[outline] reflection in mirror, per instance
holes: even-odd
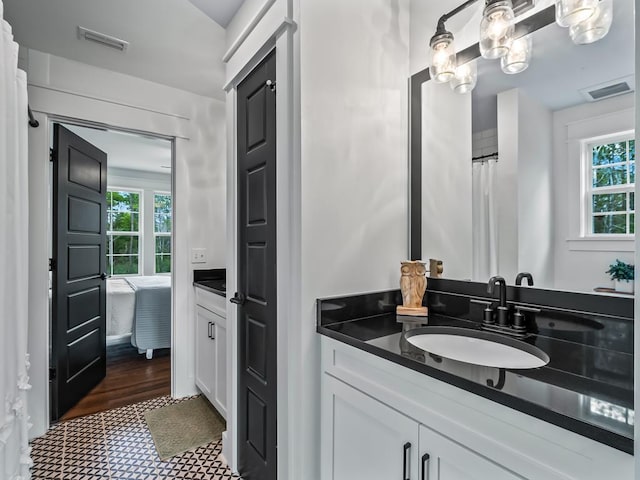
[[[422,86],[422,257],[443,259],[445,278],[483,280],[498,274],[514,285],[518,272],[531,272],[535,287],[583,292],[606,291],[614,286],[606,272],[617,259],[633,264],[635,207],[634,17],[632,0],[615,1],[612,26],[607,36],[594,44],[578,45],[571,40],[569,30],[552,23],[530,34],[524,44],[529,50],[528,67],[523,70],[521,65],[503,65],[499,62],[476,58],[477,85],[471,94],[459,95],[445,85],[427,80]],[[522,71],[516,75],[504,73],[510,69]]]

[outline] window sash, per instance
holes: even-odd
[[[620,238],[631,238],[635,235],[631,232],[631,215],[635,215],[635,210],[630,210],[630,193],[635,192],[635,183],[631,183],[631,165],[635,165],[635,159],[631,161],[630,150],[630,142],[636,138],[633,131],[594,138],[583,141],[583,165],[585,165],[584,198],[585,205],[584,210],[583,232],[584,237],[601,238],[611,237]],[[593,149],[598,146],[626,142],[626,161],[599,165],[593,165]],[[626,210],[602,212],[593,212],[594,195],[605,194],[615,194],[618,193],[626,193]],[[593,185],[594,173],[600,169],[626,166],[626,183],[617,185],[610,185],[597,187]],[[626,233],[594,233],[594,218],[607,216],[610,215],[626,215]]]

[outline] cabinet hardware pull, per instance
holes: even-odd
[[[412,443],[408,442],[404,444],[403,449],[403,475],[402,479],[405,480],[410,480],[409,476],[408,459],[408,455],[410,461],[410,454],[411,444]]]
[[[208,338],[211,338],[211,327],[212,323],[210,322],[208,322]]]
[[[430,456],[427,452],[422,457],[422,473],[421,480],[428,480],[428,476],[429,472],[428,472]]]

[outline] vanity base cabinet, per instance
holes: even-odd
[[[225,298],[196,287],[196,317],[195,340],[195,382],[197,387],[222,416],[226,419],[227,391],[227,369],[226,320],[224,306]]]
[[[327,376],[325,380],[326,403],[324,410],[327,416],[323,421],[332,424],[333,434],[324,451],[322,480],[345,480],[364,479],[371,480],[408,479],[418,479],[417,473],[418,461],[418,426],[416,422],[334,378]]]
[[[352,346],[324,336],[321,340],[321,480],[351,480],[355,479],[390,480],[599,480],[606,478],[629,480],[634,478],[634,462],[632,456],[557,426],[548,423]],[[404,447],[410,444],[405,456]]]

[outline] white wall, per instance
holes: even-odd
[[[140,273],[143,275],[155,275],[155,248],[154,225],[154,195],[156,192],[161,193],[171,193],[172,187],[171,175],[151,172],[113,168],[108,168],[108,188],[111,189],[121,187],[142,190],[142,233],[143,237],[142,250],[142,268]]]
[[[499,255],[498,271],[509,283],[513,283],[518,272],[531,272],[536,286],[553,288],[553,250],[552,245],[553,213],[551,181],[553,176],[552,161],[552,114],[548,109],[517,88],[498,94],[498,148],[499,154],[497,182],[498,207]]]
[[[244,0],[244,1],[226,28],[226,45],[228,49],[253,19],[264,4],[270,0]]]
[[[44,401],[47,397],[46,391],[48,314],[46,300],[46,246],[47,242],[46,221],[41,220],[47,208],[46,190],[48,165],[49,131],[46,114],[83,119],[88,121],[171,137],[175,137],[174,190],[175,216],[174,229],[174,305],[172,392],[176,397],[195,393],[193,348],[194,322],[191,252],[192,247],[207,247],[208,261],[197,268],[225,267],[225,178],[225,110],[222,102],[151,82],[37,52],[29,51],[29,102],[41,121],[40,129],[30,129],[30,227],[31,231],[30,258],[35,260],[30,276],[31,284],[30,347],[34,388],[30,397],[30,410],[34,423],[33,435],[41,434],[47,422]]]
[[[400,262],[408,256],[408,138],[409,2],[404,0],[305,0],[300,3],[301,159],[302,169],[302,310],[296,322],[301,322],[299,344],[301,365],[298,427],[302,442],[291,455],[299,456],[300,469],[293,478],[319,479],[319,405],[320,391],[319,338],[315,331],[316,316],[315,301],[318,297],[398,288]]]
[[[626,262],[634,263],[634,240],[591,240],[580,238],[580,208],[581,196],[580,185],[582,173],[580,166],[580,139],[633,129],[635,124],[635,102],[634,95],[629,94],[553,112],[554,198],[555,226],[554,248],[555,252],[554,287],[565,290],[590,291],[599,286],[611,287],[612,283],[605,271],[616,258]]]
[[[422,259],[427,262],[431,258],[443,260],[443,277],[455,279],[472,279],[472,170],[471,95],[461,95],[452,91],[447,84],[438,84],[434,82],[426,82],[422,88]]]

